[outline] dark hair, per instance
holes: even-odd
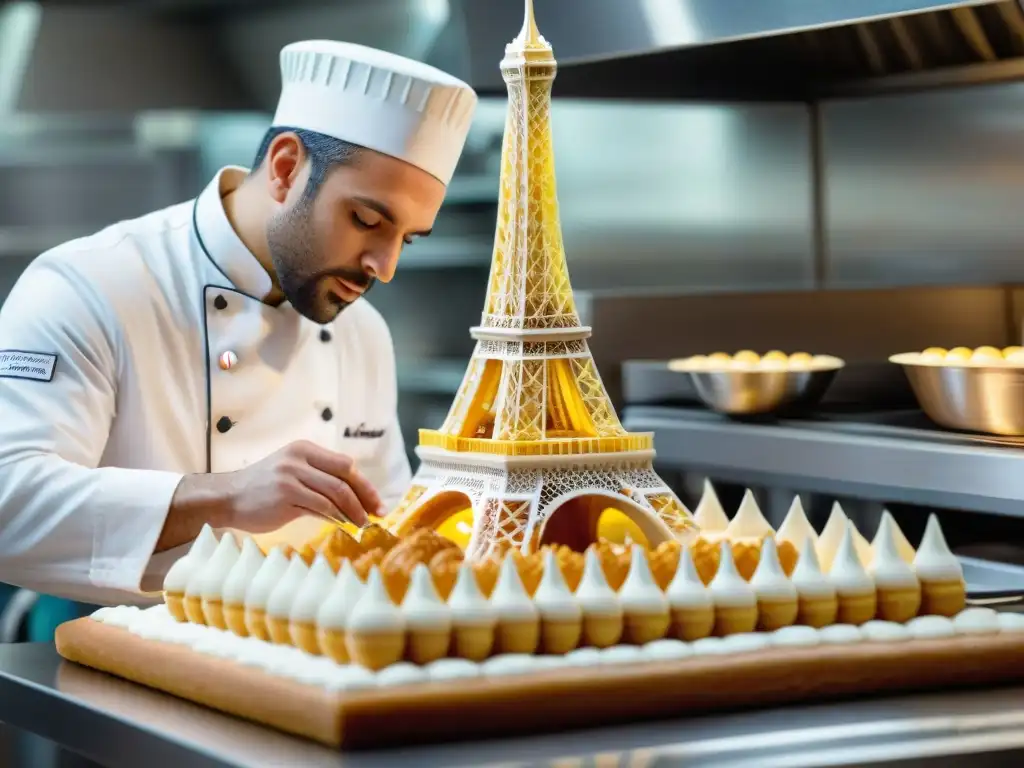
[[[273,126],[265,133],[252,165],[253,172],[259,168],[266,158],[271,142],[282,133],[291,132],[295,134],[303,145],[309,157],[311,166],[309,179],[301,201],[307,202],[314,198],[330,170],[336,166],[353,162],[363,147],[313,131],[279,126]]]

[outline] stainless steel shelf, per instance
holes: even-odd
[[[702,410],[678,408],[635,406],[624,409],[624,425],[632,431],[653,431],[659,464],[701,471],[718,478],[739,483],[782,486],[795,490],[892,502],[1024,517],[1024,442],[930,430],[857,423],[840,423],[790,420],[766,423],[742,423]]]

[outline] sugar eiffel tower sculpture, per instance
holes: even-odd
[[[466,558],[479,558],[513,546],[527,554],[543,543],[556,542],[582,548],[596,539],[598,518],[604,509],[617,508],[635,521],[652,546],[671,537],[686,539],[697,532],[689,512],[653,469],[653,435],[626,432],[610,402],[587,345],[591,329],[581,325],[570,284],[559,219],[550,120],[551,88],[557,67],[552,48],[536,29],[532,0],[527,0],[522,32],[508,46],[500,67],[510,95],[503,141],[497,226],[486,300],[480,326],[470,329],[477,345],[448,416],[439,430],[420,430],[417,452],[422,462],[403,501],[387,518],[387,526],[399,536],[419,527],[435,527],[453,514],[472,506],[474,520]]]

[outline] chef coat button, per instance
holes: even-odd
[[[226,371],[234,367],[238,362],[237,355],[231,351],[226,351],[221,354],[218,360],[219,367],[223,370]]]
[[[230,418],[226,416],[223,416],[217,421],[216,426],[217,430],[222,434],[228,432],[232,428],[233,424]]]
[[[330,341],[332,337],[330,331],[326,329],[321,329],[319,336],[321,341],[326,343]]]
[[[330,408],[326,408],[322,411],[321,416],[324,421],[329,421],[333,418],[333,414]]]
[[[226,309],[228,305],[227,301],[223,295],[218,295],[214,300],[214,307],[218,310],[222,310]]]

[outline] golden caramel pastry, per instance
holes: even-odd
[[[809,353],[803,352],[797,352],[790,355],[788,359],[790,363],[794,363],[804,365],[808,365],[813,361],[813,357]]]
[[[933,355],[939,357],[945,357],[947,353],[946,349],[939,347],[930,347],[925,349],[922,354],[927,355]]]
[[[669,540],[662,543],[649,554],[649,565],[655,582],[663,591],[667,589],[677,571],[682,545],[678,540]]]
[[[446,601],[450,595],[458,575],[459,570],[464,560],[464,553],[457,548],[443,550],[435,554],[428,564],[435,587],[441,599]]]
[[[514,549],[510,552],[527,593],[531,596],[535,593],[543,574],[543,553],[539,551],[524,555],[521,551]]]
[[[799,554],[795,545],[789,541],[780,541],[776,538],[778,557],[784,572],[787,576],[791,576],[798,560]]]
[[[729,363],[732,361],[732,357],[726,353],[722,352],[715,352],[707,357],[708,362],[717,364],[724,363]]]
[[[375,565],[380,565],[386,553],[384,549],[376,548],[367,551],[353,562],[353,567],[360,579],[365,582],[371,568]]]
[[[982,346],[975,349],[972,354],[972,359],[992,359],[999,360],[1003,359],[1003,354],[1000,349],[990,346]]]
[[[575,592],[582,577],[585,560],[583,554],[579,553],[564,545],[553,546],[560,570],[569,590]]]
[[[494,588],[499,572],[502,558],[498,555],[474,562],[472,565],[477,584],[481,592],[485,597],[489,598]]]
[[[965,361],[970,359],[974,351],[965,347],[956,347],[949,350],[946,355],[946,359],[952,361]]]
[[[705,585],[709,584],[717,572],[720,555],[720,546],[721,536],[700,535],[691,546],[691,555],[698,574]]]
[[[615,591],[619,591],[627,576],[630,568],[631,558],[628,549],[615,546],[606,541],[600,541],[590,546],[595,549],[602,566],[604,574],[610,588]]]
[[[784,363],[788,362],[788,355],[782,351],[776,350],[771,350],[762,357],[762,361],[769,362],[775,362]]]
[[[346,559],[356,561],[366,550],[349,534],[341,528],[337,528],[328,535],[324,537],[318,546],[317,551],[323,554],[335,572],[339,571],[342,561]]]
[[[740,350],[733,357],[734,361],[739,362],[757,364],[761,358],[756,352],[749,350]]]
[[[388,551],[399,543],[399,539],[388,531],[376,524],[370,524],[363,528],[360,532],[358,541],[365,551],[369,551],[375,549],[381,549],[386,552]]]
[[[1024,346],[1018,346],[1014,345],[1005,347],[1000,351],[1005,358],[1009,358],[1013,355],[1019,355],[1024,354]]]

